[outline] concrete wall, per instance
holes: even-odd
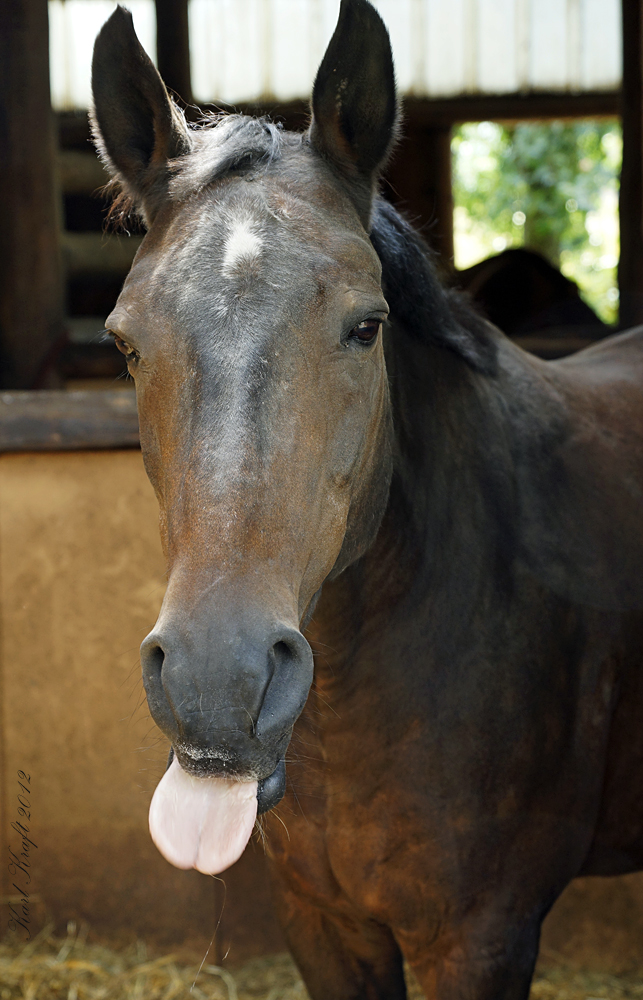
[[[7,871],[8,847],[16,849],[21,841],[11,825],[18,817],[18,770],[31,775],[33,867],[31,918],[37,927],[50,915],[63,928],[68,919],[86,920],[97,934],[120,938],[143,937],[167,948],[186,941],[198,949],[210,942],[223,902],[223,885],[195,872],[179,872],[162,859],[148,837],[147,814],[151,795],[165,767],[168,746],[149,717],[140,677],[139,644],[154,623],[165,590],[164,566],[158,536],[156,499],[144,473],[140,451],[3,455],[0,459],[0,776],[2,783],[0,834],[0,868],[3,934],[9,913],[6,901],[26,886]],[[267,890],[262,854],[254,844],[231,876],[216,951],[225,953],[234,927],[240,927],[239,956],[279,944],[279,938],[252,920],[244,933],[244,912],[266,912]]]
[[[240,862],[221,881],[174,869],[157,854],[146,829],[149,800],[166,763],[167,747],[148,715],[141,685],[138,646],[156,618],[164,590],[164,567],[158,539],[156,503],[138,451],[0,455],[0,894],[3,898],[1,937],[9,915],[7,899],[20,911],[18,889],[31,889],[30,916],[36,930],[50,916],[62,930],[68,919],[88,922],[96,935],[116,940],[143,937],[156,946],[175,949],[182,944],[202,955],[223,913],[211,958],[219,959],[229,951],[229,962],[283,947],[270,907],[262,847],[254,840]],[[542,945],[545,958],[560,955],[616,971],[642,963],[643,919],[643,875],[611,880],[582,880],[569,887],[548,920]],[[20,840],[11,823],[28,820],[18,812],[18,771],[31,775],[31,795],[32,883],[7,871],[8,849],[19,850]]]

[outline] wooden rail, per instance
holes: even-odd
[[[68,391],[61,390],[0,392],[0,452],[39,451],[61,451],[135,448],[140,446],[135,393],[133,389]],[[520,347],[544,359],[551,360],[563,357],[596,343],[595,339],[567,337],[550,338],[542,336],[530,336],[513,339]]]
[[[0,393],[0,452],[112,449],[139,447],[138,420],[134,390],[123,389],[108,391],[25,391]]]

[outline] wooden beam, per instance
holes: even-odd
[[[55,451],[139,447],[139,435],[135,391],[123,389],[110,391],[41,391],[0,393],[0,452],[33,451]]]
[[[81,194],[94,195],[109,181],[110,177],[95,152],[88,147],[87,151],[69,150],[61,150],[58,155],[58,169],[60,186],[64,194]]]
[[[64,380],[99,378],[116,380],[127,377],[127,370],[124,358],[116,348],[114,344],[100,344],[94,343],[84,344],[68,343],[61,352],[58,363],[58,368]]]
[[[461,96],[457,97],[428,99],[408,97],[403,100],[404,115],[419,125],[434,126],[489,120],[508,122],[531,120],[569,119],[587,117],[614,117],[620,115],[620,91],[591,92],[578,93],[562,92],[536,92],[524,94]]]
[[[144,237],[99,233],[101,232],[64,232],[61,236],[61,244],[65,271],[68,276],[74,276],[80,274],[120,274],[124,279],[130,269],[135,255]]]
[[[620,259],[618,269],[620,297],[619,322],[623,328],[643,323],[643,9],[643,0],[622,0],[623,34],[623,96],[622,107],[623,153],[619,201],[620,233]]]
[[[192,100],[189,41],[188,0],[155,0],[157,25],[157,63],[159,71],[167,87],[176,94],[188,105]]]
[[[617,117],[621,113],[621,91],[578,93],[531,93],[527,94],[468,96],[430,99],[409,97],[403,99],[403,133],[413,125],[425,128],[448,127],[461,122],[491,120],[508,121],[589,117]],[[241,112],[253,115],[268,115],[282,121],[288,130],[303,131],[311,119],[309,102],[304,99],[289,102],[241,103],[234,106],[218,102],[216,110]],[[58,112],[61,147],[85,149],[89,138],[89,129],[86,115],[75,112]],[[213,106],[204,105],[203,109],[212,110]],[[197,109],[195,118],[201,114]]]
[[[47,0],[2,0],[0,6],[0,219],[3,247],[3,261],[0,267],[0,388],[30,388],[42,378],[55,344],[63,335],[63,295],[58,237],[58,201],[55,184],[55,136],[49,89],[49,49]]]
[[[617,90],[573,93],[569,92],[535,92],[523,94],[493,95],[468,95],[440,98],[403,97],[402,133],[411,125],[428,128],[448,127],[461,122],[490,120],[508,122],[527,120],[573,119],[587,117],[618,117],[621,107],[621,93]],[[286,128],[302,129],[309,118],[309,103],[303,99],[285,103],[241,104],[235,107],[217,104],[217,109],[242,111],[249,114],[268,114],[285,120]]]

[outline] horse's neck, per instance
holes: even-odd
[[[511,593],[516,521],[510,449],[501,398],[491,378],[475,371],[458,355],[443,348],[424,345],[395,330],[386,347],[394,431],[394,468],[387,509],[373,546],[326,590],[317,618],[322,655],[316,664],[316,676],[326,698],[343,698],[341,718],[353,720],[346,706],[362,681],[376,699],[395,673],[397,686],[401,663],[426,675],[426,657],[436,658],[448,667],[453,649],[475,647],[481,623],[490,612],[504,613],[504,593]],[[418,649],[420,643],[423,660],[400,658],[399,649]]]
[[[512,558],[516,522],[511,467],[511,425],[507,421],[502,395],[492,378],[472,370],[460,356],[439,347],[428,347],[402,335],[390,359],[392,407],[396,441],[395,470],[385,528],[379,544],[390,544],[393,539],[398,552],[413,564],[418,586],[444,586],[447,580],[460,590],[478,586],[477,577],[492,572],[502,577]]]

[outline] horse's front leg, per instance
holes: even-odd
[[[297,894],[277,879],[276,894],[281,923],[290,949],[304,980],[311,1000],[406,1000],[406,991],[401,952],[389,930],[373,921],[363,921],[348,912],[340,912],[335,906],[327,908]]]
[[[405,940],[406,935],[400,935],[400,942],[406,957],[428,1000],[527,1000],[538,952],[541,920],[534,918],[521,925],[519,920],[486,913],[460,927],[451,929],[445,928],[431,949],[422,948],[419,942]]]

